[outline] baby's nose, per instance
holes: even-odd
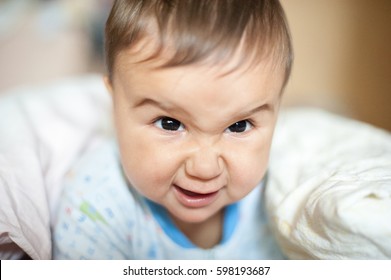
[[[210,180],[215,178],[219,176],[223,171],[223,161],[221,157],[214,149],[210,148],[202,148],[192,153],[190,157],[186,160],[186,167],[185,165],[187,175],[202,180]]]

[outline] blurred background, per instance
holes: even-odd
[[[290,24],[295,52],[295,61],[292,76],[285,93],[284,106],[314,106],[367,122],[391,131],[391,0],[280,0],[284,7]],[[42,84],[68,76],[74,76],[94,72],[103,73],[104,69],[102,56],[103,48],[103,27],[113,0],[0,0],[0,92],[12,87]]]
[[[320,107],[367,122],[391,131],[391,0],[280,0],[286,12],[290,25],[295,53],[295,60],[293,73],[286,92],[285,105],[307,105]]]
[[[20,85],[35,85],[58,79],[65,76],[73,76],[88,72],[100,72],[104,70],[102,57],[103,47],[103,28],[111,6],[112,0],[0,0],[0,90]]]

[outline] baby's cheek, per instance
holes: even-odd
[[[177,168],[174,160],[167,151],[160,149],[155,149],[151,147],[147,147],[143,149],[142,157],[135,161],[129,162],[126,173],[131,184],[137,189],[144,194],[148,194],[150,196],[164,191],[171,183]]]
[[[258,161],[253,164],[246,166],[242,165],[240,170],[239,172],[237,184],[239,184],[243,188],[251,191],[251,189],[257,185],[262,179],[264,177],[265,171],[266,170],[265,166]]]
[[[240,199],[256,187],[260,182],[263,178],[267,169],[267,153],[263,153],[254,149],[247,153],[243,153],[241,157],[236,159],[234,163],[231,166],[231,170],[230,172],[232,185],[233,187],[231,191],[236,198],[236,199]]]

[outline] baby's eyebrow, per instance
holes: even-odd
[[[268,111],[272,112],[274,111],[274,107],[267,103],[262,105],[261,105],[254,108],[248,111],[246,111],[242,113],[240,113],[240,118],[244,118],[250,116],[259,112],[263,111],[267,112]]]
[[[135,108],[139,108],[145,106],[152,106],[157,107],[163,110],[164,111],[169,112],[173,110],[174,109],[173,107],[150,98],[140,98],[142,99],[136,101],[134,106],[132,107]],[[257,113],[262,112],[273,112],[275,108],[271,105],[267,103],[266,103],[247,111],[241,112],[237,115],[237,118],[246,118]]]
[[[137,108],[149,105],[149,106],[153,106],[161,108],[162,110],[169,111],[171,108],[168,106],[153,99],[149,98],[143,98],[134,103],[133,109],[134,108]]]

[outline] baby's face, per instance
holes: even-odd
[[[165,207],[174,219],[186,223],[204,222],[218,214],[225,206],[241,199],[257,186],[262,179],[266,171],[270,147],[279,107],[280,93],[283,80],[283,71],[273,70],[266,66],[248,69],[240,69],[227,74],[227,66],[191,65],[156,70],[152,62],[141,62],[134,64],[124,51],[119,57],[111,87],[113,94],[115,117],[120,150],[124,171],[131,185],[146,197]]]

